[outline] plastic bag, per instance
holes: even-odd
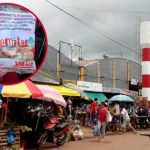
[[[74,139],[82,140],[84,136],[82,130],[80,129],[78,130],[73,131],[73,135]]]
[[[7,140],[9,144],[13,144],[15,141],[14,132],[11,130],[9,130],[7,134]]]
[[[107,122],[111,122],[112,121],[112,117],[109,111],[107,114]]]

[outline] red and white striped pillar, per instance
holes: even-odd
[[[148,98],[149,102],[150,100],[150,48],[143,48],[142,51],[142,94],[143,96]]]
[[[142,50],[142,95],[143,97],[147,97],[148,101],[150,101],[150,22],[148,21],[144,22],[141,22],[140,29],[140,42]]]

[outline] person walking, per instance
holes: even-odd
[[[68,114],[69,115],[73,114],[72,113],[72,97],[69,97],[67,101]]]
[[[91,104],[91,114],[92,120],[92,124],[95,125],[97,120],[97,115],[98,105],[98,101],[97,103],[98,99],[96,97],[93,102]]]
[[[103,142],[104,142],[105,133],[107,121],[107,117],[108,111],[104,102],[102,102],[99,108],[98,113],[98,122],[99,136],[98,141]],[[102,128],[102,132],[101,130]]]
[[[134,134],[137,134],[137,132],[132,126],[130,122],[130,118],[126,109],[125,110],[125,106],[123,104],[121,105],[120,106],[121,114],[123,118],[123,122],[122,127],[123,132],[127,131],[126,130],[126,126],[127,127],[131,128]]]

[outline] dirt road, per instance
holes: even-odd
[[[57,148],[58,147],[48,145],[42,146],[41,150],[78,150],[150,150],[150,138],[143,136],[139,135],[140,132],[141,133],[149,133],[150,135],[150,130],[144,131],[138,131],[138,134],[136,135],[135,135],[131,133],[126,133],[123,135],[117,135],[111,134],[106,136],[104,144],[97,141],[97,138],[94,138],[92,134],[92,130],[90,129],[84,129],[85,137],[85,139],[81,141],[73,141],[65,143],[65,145],[61,147]]]

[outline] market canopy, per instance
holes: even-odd
[[[41,97],[44,95],[41,92],[31,81],[28,80],[24,82],[19,84],[7,86],[1,86],[1,93],[3,97],[24,98],[28,98],[32,97],[33,98]]]
[[[107,101],[107,97],[102,93],[98,92],[89,92],[87,91],[85,92],[90,99],[93,100],[96,98],[98,99],[98,104],[100,104],[100,103],[105,101],[106,99]]]
[[[63,85],[68,88],[74,90],[75,90],[80,93],[80,96],[86,100],[89,100],[89,98],[85,92],[80,88],[76,85],[74,84],[68,83],[64,83]]]
[[[116,95],[110,98],[109,100],[112,101],[127,102],[134,102],[134,99],[129,96],[120,94],[118,95]]]
[[[3,97],[21,98],[30,98],[30,97],[39,99],[44,100],[50,101],[54,101],[54,103],[64,106],[66,106],[66,102],[59,91],[47,85],[39,85],[35,84],[28,80],[24,82],[19,84],[7,86],[0,86],[0,91]]]
[[[50,87],[51,86],[46,85],[42,85],[36,84],[36,85],[40,90],[42,92],[43,96],[38,98],[39,99],[45,100],[48,101],[53,101],[57,104],[64,106],[66,106],[66,102],[65,99],[64,99],[59,91],[55,89]]]
[[[49,86],[59,91],[62,95],[67,96],[80,96],[80,93],[78,91],[67,88],[63,86]]]

